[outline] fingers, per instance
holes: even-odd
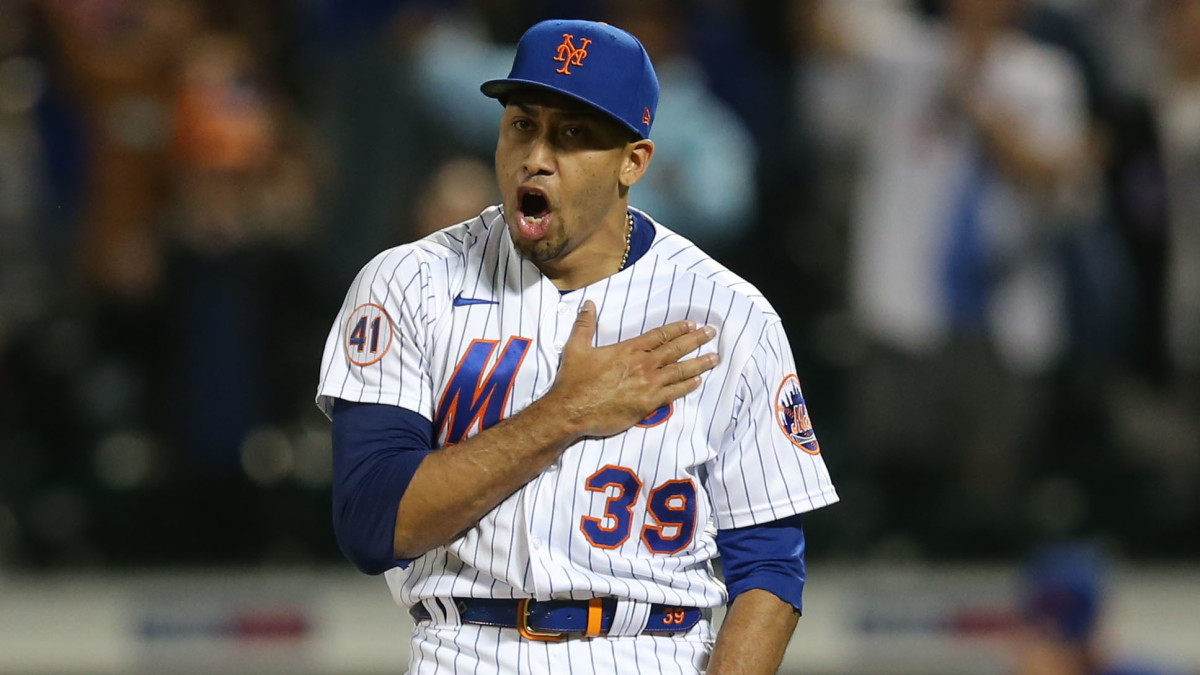
[[[624,342],[627,346],[639,351],[655,352],[661,365],[676,361],[714,338],[717,332],[712,326],[697,327],[694,321],[684,320],[658,327]],[[568,345],[577,344],[591,345],[595,336],[597,321],[597,311],[593,301],[586,299],[574,324]]]
[[[594,302],[590,300],[586,300],[578,314],[568,340],[568,345],[591,345],[595,334],[597,321],[597,314]]]
[[[663,391],[667,401],[674,401],[685,396],[699,388],[702,382],[702,378],[698,376],[681,381],[664,388]]]
[[[664,382],[670,386],[693,379],[714,368],[720,362],[720,358],[715,352],[690,359],[669,364],[660,369]]]
[[[696,329],[695,321],[686,320],[676,322],[655,328],[639,336],[629,340],[628,344],[638,349],[646,351],[652,351]]]
[[[685,355],[694,351],[714,338],[716,334],[716,329],[708,325],[698,329],[690,331],[662,345],[653,351],[660,357],[660,364],[664,365],[678,360]]]
[[[704,379],[700,376],[720,363],[720,357],[715,352],[692,359],[672,364],[662,369],[669,378],[669,383],[661,389],[669,401],[673,401],[695,391],[701,384]]]

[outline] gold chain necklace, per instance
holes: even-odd
[[[625,269],[631,247],[631,239],[634,223],[632,213],[627,212],[627,228],[625,238],[625,247],[620,266],[618,271]]]

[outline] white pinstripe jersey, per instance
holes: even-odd
[[[681,319],[715,327],[719,334],[700,351],[719,351],[723,361],[704,376],[702,387],[620,435],[580,440],[566,449],[557,462],[496,507],[460,538],[385,574],[396,600],[406,607],[432,597],[484,597],[585,598],[610,595],[653,603],[713,607],[726,602],[725,586],[713,575],[711,561],[716,555],[715,528],[746,527],[818,508],[837,500],[803,403],[789,345],[777,315],[756,289],[677,234],[654,222],[654,239],[647,253],[623,271],[577,291],[562,293],[514,249],[499,207],[490,207],[477,218],[382,253],[365,266],[353,283],[326,343],[317,402],[328,415],[334,398],[402,406],[434,422],[440,444],[466,437],[501,418],[517,414],[551,387],[577,312],[586,298],[598,306],[596,345],[611,344]]]

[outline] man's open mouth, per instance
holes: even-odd
[[[522,234],[533,239],[542,238],[548,229],[552,214],[548,198],[540,189],[523,187],[518,189],[518,226]]]
[[[525,218],[534,221],[539,221],[549,213],[549,203],[544,194],[533,190],[526,190],[520,197],[520,211]]]

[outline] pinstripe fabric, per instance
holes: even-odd
[[[717,552],[713,527],[738,527],[765,522],[833,503],[837,496],[821,456],[801,451],[780,425],[775,396],[786,376],[795,372],[791,351],[777,315],[757,290],[678,235],[655,223],[655,237],[648,252],[629,268],[585,288],[563,294],[514,250],[498,206],[489,208],[477,218],[377,255],[356,277],[326,343],[317,402],[328,414],[333,398],[399,405],[434,420],[441,396],[472,339],[499,341],[487,368],[494,366],[506,341],[515,335],[532,340],[505,403],[504,416],[516,414],[551,387],[561,352],[582,302],[591,298],[598,307],[597,345],[611,344],[679,319],[716,326],[719,336],[700,351],[718,351],[723,358],[698,390],[674,403],[672,414],[664,423],[602,439],[585,439],[567,448],[557,462],[494,509],[456,541],[425,554],[406,569],[394,568],[385,575],[396,600],[405,607],[428,598],[454,596],[490,597],[585,598],[610,595],[642,602],[715,607],[727,601],[724,587],[713,575],[711,561]],[[631,536],[612,549],[593,545],[581,530],[581,517],[603,518],[610,493],[584,489],[588,477],[607,464],[634,472],[642,485],[631,516]],[[673,554],[653,553],[637,534],[657,522],[645,511],[651,489],[671,481],[689,481],[696,485],[694,537]],[[348,357],[355,309],[370,302],[386,309],[395,338],[378,362],[360,367]],[[451,638],[429,629],[416,672],[433,672],[438,641]],[[453,299],[460,294],[479,303],[455,307]],[[453,639],[457,648],[472,628],[463,627]],[[660,653],[672,640],[653,641]],[[538,645],[522,658],[537,660]],[[477,419],[468,433],[480,431]]]

